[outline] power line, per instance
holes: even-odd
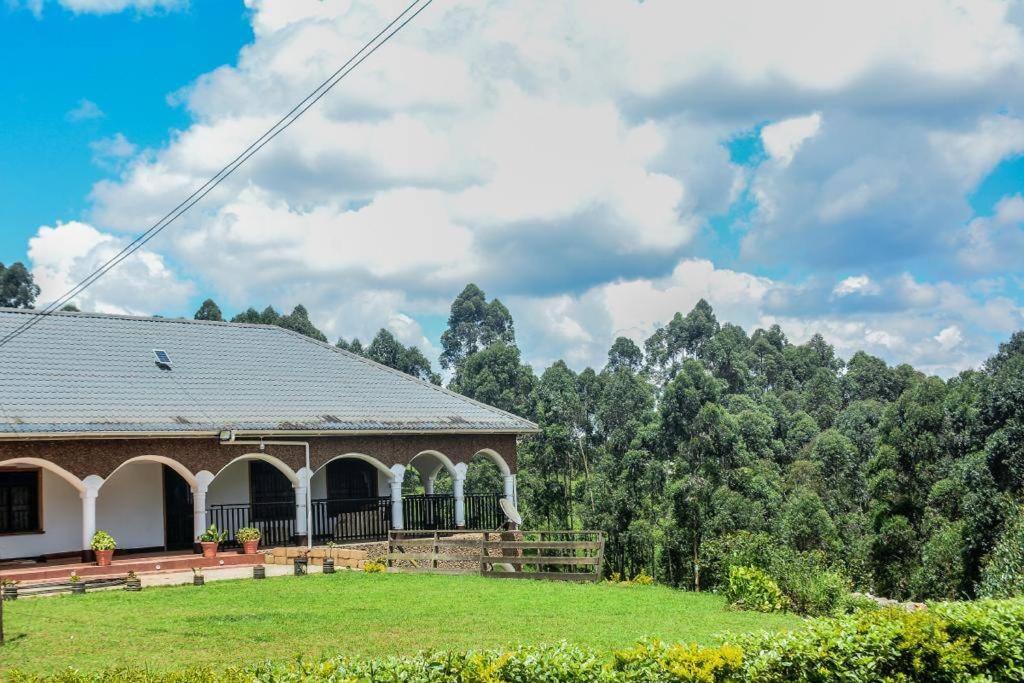
[[[431,4],[433,0],[415,0],[355,53],[341,66],[270,128],[203,184],[143,233],[137,236],[125,247],[69,290],[25,321],[0,339],[0,348],[35,325],[79,294],[143,246],[201,200],[263,147],[289,127],[367,58],[380,48]]]

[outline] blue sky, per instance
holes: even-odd
[[[475,281],[512,308],[525,356],[538,368],[562,357],[575,367],[600,363],[615,335],[643,340],[655,327],[704,296],[725,319],[752,329],[778,321],[796,342],[820,330],[846,357],[858,348],[946,376],[975,365],[1024,322],[1024,156],[1022,2],[868,2],[830,8],[799,0],[772,5],[732,0],[710,7],[659,1],[605,0],[551,4],[448,0],[435,5],[204,204],[78,301],[84,309],[187,315],[209,294],[231,312],[252,304],[288,308],[301,300],[328,335],[366,338],[382,326],[435,354],[448,303],[467,281]],[[197,186],[397,13],[400,3],[329,0],[10,0],[0,7],[0,52],[11,68],[0,82],[0,178],[6,200],[0,208],[0,261],[28,262],[48,297],[56,296]]]
[[[0,261],[26,260],[28,240],[39,226],[53,221],[55,216],[78,217],[85,213],[92,184],[112,172],[95,162],[91,144],[120,132],[139,146],[160,146],[172,130],[187,127],[191,118],[182,107],[169,105],[168,97],[202,73],[234,60],[241,46],[253,39],[243,2],[231,0],[192,3],[188,11],[163,11],[155,14],[130,11],[102,15],[76,13],[57,5],[46,5],[40,18],[24,8],[0,7],[0,61],[13,66],[0,81],[0,99],[7,104],[0,112],[0,126],[5,131],[0,143],[0,175],[7,199],[0,207]],[[80,118],[73,115],[84,100],[96,106]]]

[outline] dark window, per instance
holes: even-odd
[[[293,518],[296,513],[294,489],[290,481],[282,472],[272,465],[263,461],[253,460],[249,462],[250,488],[250,499],[252,507],[252,520],[257,521],[282,520]]]
[[[343,512],[349,512],[358,509],[358,504],[347,504],[343,501],[372,498],[376,497],[376,485],[377,479],[376,468],[365,461],[354,459],[343,459],[330,462],[327,466],[327,482],[328,514],[337,514]]]
[[[0,471],[0,533],[15,533],[40,531],[40,470],[32,471]]]

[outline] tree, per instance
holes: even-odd
[[[866,507],[866,488],[865,475],[855,445],[848,439],[835,429],[829,429],[818,435],[811,446],[811,458],[820,465],[824,485],[825,499],[830,513],[834,515],[858,510],[863,511]]]
[[[394,337],[390,331],[381,328],[363,354],[372,360],[410,375],[440,385],[440,376],[433,372],[429,361],[416,346],[406,347]],[[347,349],[352,351],[354,345],[359,343],[355,339],[352,345]]]
[[[0,263],[0,306],[14,308],[33,308],[37,296],[40,294],[40,288],[35,282],[32,273],[20,262],[16,262],[7,267]]]
[[[530,417],[533,413],[531,400],[535,377],[530,366],[522,363],[518,347],[500,340],[462,360],[450,385],[452,390],[503,410],[525,417]]]
[[[531,439],[521,453],[522,472],[529,481],[520,481],[521,489],[527,493],[525,501],[533,519],[542,518],[549,528],[573,528],[572,518],[574,497],[579,494],[572,489],[577,476],[583,475],[583,486],[589,486],[587,474],[589,468],[584,443],[584,424],[587,420],[575,373],[562,361],[557,361],[541,375],[534,393],[536,419],[541,432]]]
[[[442,353],[439,360],[444,369],[457,368],[470,356],[484,348],[499,342],[509,345],[515,345],[514,327],[511,315],[505,306],[497,299],[487,302],[485,293],[477,285],[469,283],[452,303],[447,328],[441,337]]]
[[[211,298],[207,298],[201,305],[194,315],[194,320],[217,321],[223,321],[222,313],[220,308]]]
[[[358,338],[354,338],[350,343],[343,338],[339,338],[335,345],[337,347],[351,352],[357,355],[364,355],[364,349],[362,344]]]
[[[648,366],[653,376],[661,382],[669,381],[675,374],[684,358],[703,358],[705,347],[719,330],[719,324],[711,307],[706,300],[701,299],[685,317],[677,312],[667,325],[657,330],[645,343],[645,350]]]
[[[834,523],[819,496],[811,490],[801,488],[793,492],[782,506],[778,522],[778,533],[781,539],[796,551],[820,550],[830,554],[839,550],[839,539]]]
[[[326,336],[318,329],[314,326],[309,317],[307,309],[301,304],[298,304],[289,315],[280,317],[274,324],[279,326],[299,333],[322,342],[327,342]]]
[[[644,359],[642,350],[630,338],[619,336],[614,342],[608,353],[607,369],[613,372],[621,368],[627,369],[635,373],[640,371],[643,366]]]
[[[868,354],[862,351],[858,351],[851,358],[847,364],[846,372],[842,379],[841,383],[844,400],[848,402],[871,400],[880,401],[892,401],[898,396],[899,382],[895,374],[882,359]]]

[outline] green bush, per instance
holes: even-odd
[[[254,527],[243,527],[236,530],[235,537],[238,542],[242,542],[257,541],[261,539],[261,533],[259,529]]]
[[[1004,598],[1024,596],[1024,508],[1019,508],[1014,516],[1009,522],[982,570],[979,594],[984,597],[997,598]]]
[[[787,606],[787,601],[776,582],[764,571],[755,567],[739,566],[732,566],[729,571],[729,575],[723,593],[726,600],[735,607],[763,612],[774,612],[781,611]]]
[[[652,640],[610,653],[566,643],[543,647],[521,647],[506,651],[427,653],[414,656],[368,659],[343,656],[262,663],[220,671],[207,668],[187,668],[166,673],[128,667],[91,674],[69,670],[45,677],[6,672],[11,683],[114,683],[210,683],[372,681],[491,683],[508,682],[635,683],[822,683],[833,681],[907,683],[912,681],[982,683],[1006,683],[1024,680],[1024,599],[970,603],[940,603],[927,611],[909,612],[899,609],[864,611],[842,617],[808,619],[803,626],[788,632],[747,636],[735,643],[711,647],[665,644]]]
[[[767,534],[759,533],[739,532],[718,541],[711,548],[710,574],[716,579],[721,590],[725,591],[732,568],[738,566],[751,566],[764,571],[773,579],[788,601],[788,607],[798,613],[813,616],[837,615],[844,611],[845,601],[850,591],[850,582],[843,574],[826,565],[822,552],[798,552],[778,543]]]
[[[364,572],[369,573],[383,573],[387,571],[387,566],[383,562],[375,561],[366,561],[363,568]]]
[[[822,567],[813,556],[795,555],[787,561],[776,565],[772,573],[789,602],[791,609],[798,613],[813,616],[836,615],[843,611],[844,601],[850,593],[849,581],[841,574]]]
[[[666,646],[657,640],[638,643],[635,647],[614,652],[610,670],[621,679],[631,681],[649,681],[653,683],[682,681],[698,683],[715,683],[734,680],[742,665],[743,653],[739,647],[728,645],[712,648],[681,644]]]

